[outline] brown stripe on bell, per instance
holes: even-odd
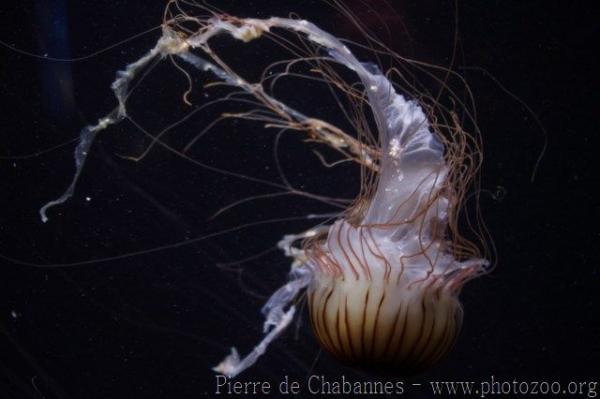
[[[400,284],[402,279],[369,279],[364,277],[334,276],[324,273],[315,279],[308,292],[308,300],[311,323],[316,338],[325,349],[342,362],[355,367],[393,371],[405,375],[415,374],[431,367],[447,354],[453,345],[462,323],[462,309],[457,297],[457,293],[450,281],[433,281],[429,279],[411,284]]]

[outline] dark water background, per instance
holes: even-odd
[[[208,220],[219,208],[241,198],[271,192],[265,186],[212,173],[159,148],[138,164],[118,156],[140,152],[148,142],[128,121],[99,136],[72,201],[50,211],[50,222],[42,224],[37,213],[40,206],[63,191],[73,174],[72,144],[31,157],[24,157],[76,138],[80,127],[97,120],[116,105],[109,87],[115,72],[147,51],[160,35],[157,31],[78,62],[49,62],[0,47],[0,255],[41,265],[35,268],[0,258],[0,398],[189,398],[215,395],[215,378],[210,368],[218,363],[234,344],[244,355],[261,337],[262,321],[259,310],[266,297],[285,280],[290,263],[275,250],[240,267],[215,267],[219,263],[237,261],[270,248],[286,233],[301,232],[313,223],[305,220],[267,224],[160,251],[71,267],[41,266],[95,260],[187,241],[214,232],[256,221],[331,211],[328,207],[301,199],[283,197],[244,204],[213,220]],[[427,1],[390,1],[394,14],[377,2],[348,1],[360,19],[401,54],[435,64],[448,66],[458,14],[460,46],[458,63],[474,94],[485,153],[481,187],[491,194],[482,195],[482,210],[499,255],[494,273],[467,284],[461,296],[465,311],[464,328],[453,352],[433,370],[411,379],[373,376],[344,367],[319,350],[304,313],[299,326],[290,328],[240,380],[280,382],[286,375],[304,384],[311,374],[362,381],[393,379],[426,384],[436,380],[488,381],[493,375],[503,380],[597,381],[600,374],[598,308],[599,268],[596,254],[598,201],[593,192],[598,180],[597,133],[597,7],[560,2],[470,1],[455,3]],[[164,3],[159,1],[40,1],[9,2],[0,6],[0,40],[22,50],[65,59],[87,55],[160,24]],[[274,132],[264,131],[260,125],[240,122],[217,127],[193,148],[192,156],[209,164],[272,180],[278,179],[272,159]],[[180,95],[187,88],[185,80],[168,62],[157,66],[131,99],[130,110],[136,121],[155,133],[187,112]],[[331,171],[319,168],[312,153],[294,134],[282,136],[281,163],[291,180],[305,188],[349,198],[358,190],[355,168]],[[265,17],[295,12],[339,37],[359,38],[349,23],[318,1],[213,2],[234,15]],[[271,55],[268,48],[219,39],[214,46],[251,77]],[[340,112],[309,85],[283,84],[280,94],[293,105],[336,120]],[[181,148],[212,116],[202,116],[176,130],[166,141]],[[547,149],[533,182],[530,175],[546,139]],[[430,397],[426,388],[410,388],[405,397]],[[546,129],[546,137],[522,104],[528,105]],[[479,68],[486,70],[521,101],[516,100]]]

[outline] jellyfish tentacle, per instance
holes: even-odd
[[[117,76],[111,87],[118,102],[118,106],[104,117],[100,118],[96,124],[84,127],[80,132],[79,142],[74,152],[75,168],[75,173],[67,189],[56,199],[48,202],[41,207],[39,211],[42,222],[46,223],[48,221],[47,210],[54,206],[59,205],[65,202],[74,194],[75,188],[79,179],[91,148],[98,133],[111,125],[119,123],[127,117],[126,105],[125,105],[130,85],[140,71],[150,64],[157,56],[163,57],[169,53],[181,51],[181,47],[186,45],[172,35],[163,34],[154,47],[138,60],[129,64],[122,70],[117,72]]]
[[[290,271],[290,281],[286,284],[274,292],[262,309],[265,320],[263,327],[263,333],[266,334],[260,342],[254,347],[250,353],[241,359],[236,348],[232,347],[231,354],[226,357],[223,361],[213,368],[213,370],[230,378],[233,378],[246,369],[252,366],[266,350],[270,343],[280,335],[289,325],[292,321],[295,314],[296,309],[294,305],[290,305],[302,290],[306,288],[310,283],[312,279],[312,269],[306,265],[299,265]],[[287,310],[284,309],[289,306]]]

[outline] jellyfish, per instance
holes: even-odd
[[[177,1],[167,7],[160,37],[153,49],[118,73],[112,87],[118,103],[115,109],[96,123],[81,130],[79,143],[75,150],[75,174],[67,191],[40,209],[41,220],[48,221],[48,210],[72,196],[89,152],[98,133],[128,117],[126,103],[133,80],[155,60],[176,59],[252,100],[256,110],[226,114],[222,117],[264,121],[264,127],[300,131],[311,141],[327,146],[361,167],[361,192],[351,204],[329,222],[320,224],[306,231],[285,235],[277,245],[292,260],[289,281],[274,292],[262,308],[264,338],[243,358],[235,347],[213,370],[232,379],[258,361],[269,345],[295,320],[298,301],[305,297],[314,335],[324,349],[344,364],[365,369],[390,370],[402,375],[418,373],[433,366],[449,352],[461,328],[463,313],[458,297],[465,283],[489,270],[490,262],[480,255],[476,245],[461,236],[458,230],[458,219],[468,187],[481,165],[477,141],[462,129],[459,118],[451,111],[448,118],[437,115],[435,106],[428,105],[393,81],[403,75],[397,70],[384,71],[372,60],[360,60],[342,40],[304,19],[273,17],[264,19],[235,17],[206,6],[199,6],[205,13],[200,16],[184,12]],[[346,96],[356,112],[370,113],[377,134],[372,134],[366,118],[354,124],[356,131],[349,133],[329,122],[306,114],[279,100],[266,86],[266,80],[255,82],[246,80],[209,45],[216,36],[228,36],[245,43],[267,37],[291,51],[293,58],[284,61],[286,75],[297,62],[308,62],[320,79]],[[355,81],[347,81],[339,67],[347,68]],[[291,44],[284,32],[295,36],[302,45]]]

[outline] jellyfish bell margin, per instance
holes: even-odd
[[[270,118],[267,126],[280,126],[305,132],[313,139],[338,150],[375,174],[373,189],[330,225],[320,225],[303,233],[285,235],[278,245],[292,260],[289,282],[277,290],[262,308],[264,337],[246,356],[241,358],[236,348],[213,370],[231,378],[251,367],[293,320],[296,312],[295,301],[306,290],[312,327],[318,342],[337,359],[352,366],[370,369],[385,369],[402,374],[413,374],[427,369],[440,360],[451,348],[461,326],[462,310],[457,296],[465,282],[487,271],[489,262],[466,250],[457,258],[447,230],[457,227],[453,221],[471,175],[463,176],[461,160],[470,159],[465,147],[451,142],[456,136],[444,137],[437,133],[419,103],[398,93],[390,79],[373,64],[359,61],[340,40],[306,20],[273,17],[266,19],[244,19],[214,13],[206,17],[179,16],[163,23],[163,35],[151,50],[119,72],[112,86],[119,105],[95,125],[85,127],[80,134],[80,142],[75,151],[75,174],[67,190],[57,199],[49,202],[40,209],[41,220],[48,221],[47,211],[71,197],[95,138],[99,132],[127,118],[126,102],[131,81],[153,60],[174,57],[184,61],[198,72],[209,74],[216,79],[253,97],[280,120]],[[285,104],[267,92],[261,83],[247,82],[216,55],[207,43],[216,35],[228,35],[245,43],[269,34],[274,27],[300,35],[324,55],[323,60],[344,66],[355,73],[364,88],[362,97],[372,113],[378,132],[377,146],[361,140],[322,120],[312,118]],[[177,29],[181,20],[186,22],[186,29]],[[196,30],[189,30],[190,23],[198,25]],[[352,83],[347,91],[356,89]]]

